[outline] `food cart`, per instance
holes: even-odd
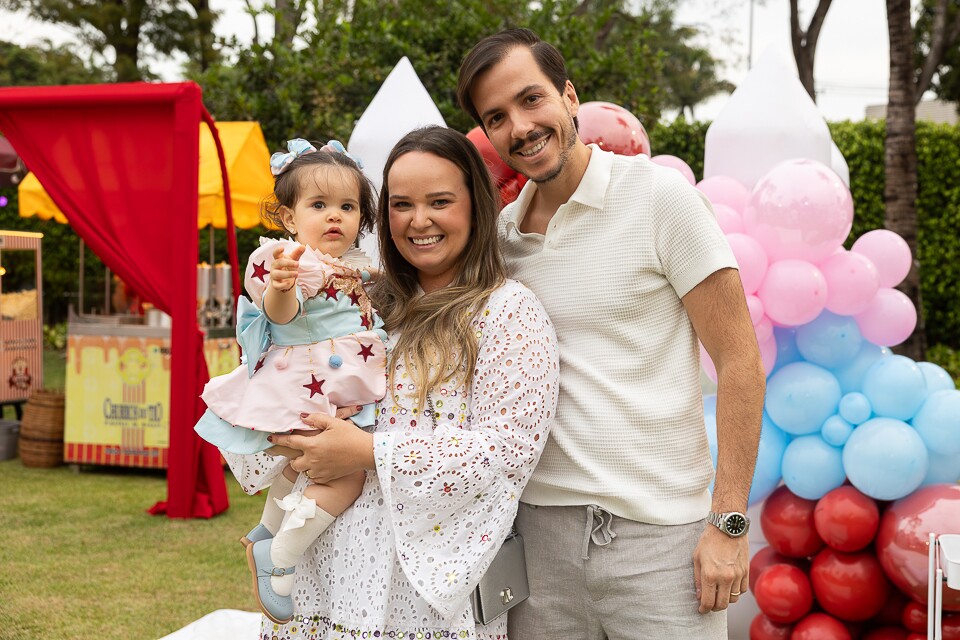
[[[36,233],[9,231],[0,231],[0,405],[13,404],[17,407],[17,418],[21,418],[21,406],[35,389],[43,389],[42,277],[41,244],[42,234]]]
[[[167,468],[170,454],[171,318],[158,309],[147,307],[142,314],[126,309],[84,310],[82,286],[78,310],[72,310],[68,322],[64,449],[66,462],[153,468]],[[210,234],[210,258],[197,266],[197,322],[204,334],[203,351],[210,377],[229,372],[240,362],[233,324],[233,296],[230,265],[214,262],[212,230],[224,228],[223,189],[214,141],[207,128],[201,124],[198,225]],[[234,219],[237,227],[250,228],[259,223],[259,201],[272,190],[273,179],[269,171],[269,154],[259,126],[256,122],[217,122],[230,180]],[[20,215],[67,221],[32,174],[28,174],[19,187]],[[109,273],[105,279],[107,305],[111,302]]]

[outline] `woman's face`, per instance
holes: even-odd
[[[401,255],[417,270],[420,286],[426,292],[437,290],[450,284],[455,278],[471,235],[472,205],[470,194],[464,175],[453,162],[427,152],[409,152],[397,158],[388,173],[390,235]]]

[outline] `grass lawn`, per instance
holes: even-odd
[[[79,473],[66,466],[53,469],[30,469],[17,459],[0,462],[0,611],[0,636],[3,640],[70,639],[157,639],[219,608],[256,611],[243,551],[237,539],[258,521],[264,498],[244,496],[229,471],[226,476],[231,506],[226,512],[210,520],[176,520],[147,514],[145,510],[166,496],[166,484],[163,472],[100,467],[86,468]]]

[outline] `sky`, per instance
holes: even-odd
[[[818,93],[818,106],[826,120],[862,119],[866,105],[885,104],[889,71],[888,41],[884,0],[834,0],[821,31],[815,58],[815,77]],[[722,76],[735,84],[742,80],[748,71],[752,3],[752,56],[754,61],[770,47],[780,50],[789,60],[793,59],[790,42],[789,5],[786,0],[683,0],[677,3],[677,22],[700,27],[706,32],[702,42],[725,64]],[[69,33],[55,27],[31,21],[23,15],[0,12],[0,23],[6,26],[1,37],[22,45],[35,43],[45,38],[59,44],[72,39]],[[211,7],[223,13],[215,28],[219,35],[234,35],[243,40],[251,40],[253,32],[252,19],[244,13],[244,0],[211,0]],[[702,120],[712,119],[719,114],[727,100],[727,96],[718,96],[696,107],[696,118]],[[163,79],[169,81],[181,80],[176,62],[157,68]],[[817,4],[816,0],[800,0],[801,22],[806,26]],[[260,28],[262,34],[272,32],[271,20],[261,17]]]

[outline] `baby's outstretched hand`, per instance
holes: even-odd
[[[284,246],[279,246],[274,250],[273,255],[274,260],[271,266],[270,277],[272,288],[278,291],[283,292],[289,291],[296,283],[299,266],[299,259],[303,254],[306,247],[302,245],[299,245],[289,253],[284,253]]]

